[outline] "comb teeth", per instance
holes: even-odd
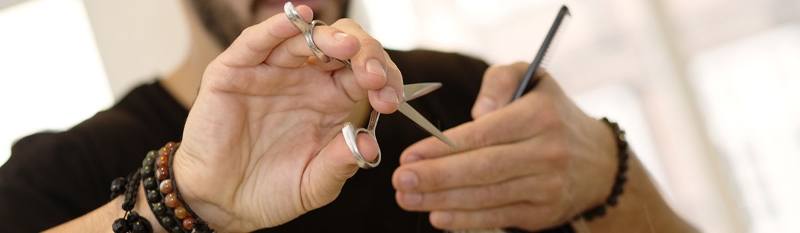
[[[548,68],[548,65],[553,58],[552,58],[558,49],[563,37],[564,32],[568,26],[572,18],[570,14],[566,14],[563,18],[556,31],[554,35],[548,50],[545,54],[540,64],[540,67]]]

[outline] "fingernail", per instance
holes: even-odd
[[[476,107],[476,112],[479,116],[490,112],[495,110],[497,107],[497,105],[495,101],[488,97],[484,96],[480,98],[479,97]]]
[[[412,163],[421,160],[421,158],[419,156],[415,155],[411,154],[413,155],[406,156],[403,162],[404,163]]]
[[[371,59],[367,61],[366,66],[367,71],[376,75],[381,75],[379,76],[385,77],[387,76],[386,72],[380,62],[376,59]]]
[[[401,190],[409,191],[413,190],[417,187],[418,183],[418,179],[416,175],[412,172],[407,171],[400,173],[400,186]]]
[[[379,95],[379,99],[382,101],[389,103],[395,104],[399,104],[399,99],[397,93],[394,88],[387,86],[380,90]]]
[[[333,38],[336,40],[340,40],[349,35],[345,34],[347,33],[340,32],[336,32],[338,33],[334,33]]]
[[[431,215],[432,221],[430,222],[437,222],[439,223],[434,225],[443,226],[447,226],[451,225],[453,218],[452,213],[446,212],[432,212]]]
[[[420,204],[421,204],[422,199],[422,195],[418,193],[412,193],[410,194],[403,194],[403,200],[406,205],[411,206],[417,206]]]

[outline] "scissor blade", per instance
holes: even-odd
[[[399,105],[398,110],[409,118],[425,130],[434,136],[447,144],[453,148],[457,149],[456,145],[443,135],[443,133],[414,109],[408,104],[408,103],[404,102]]]
[[[427,83],[420,83],[408,84],[404,85],[404,101],[408,101],[412,100],[436,90],[442,86],[442,84],[437,82],[429,82]]]

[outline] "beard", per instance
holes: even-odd
[[[190,0],[192,7],[204,26],[222,48],[228,48],[248,25],[241,21],[237,16],[236,12],[228,5],[224,1],[214,0]]]
[[[189,0],[194,12],[198,17],[206,30],[212,35],[214,39],[223,49],[229,47],[240,34],[246,28],[258,22],[250,22],[246,19],[242,19],[232,7],[224,1],[218,0]],[[327,6],[338,11],[316,11],[314,15],[314,19],[327,19],[332,22],[336,20],[340,17],[346,17],[349,5],[349,1],[346,0],[332,1]],[[258,4],[264,0],[253,0],[250,5],[251,17],[255,17],[258,6]],[[255,21],[255,18],[251,19],[248,17],[244,17]]]

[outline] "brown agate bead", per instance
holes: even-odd
[[[156,172],[156,177],[157,175],[158,180],[164,180],[169,178],[169,172],[167,168],[163,167],[159,168],[158,168]]]
[[[158,157],[156,161],[156,166],[157,168],[168,167],[169,158],[168,155],[162,155]]]
[[[172,193],[174,191],[173,186],[172,180],[171,179],[168,179],[164,180],[160,183],[159,188],[161,192],[161,193],[166,194]]]
[[[196,220],[191,216],[186,216],[183,220],[183,226],[186,230],[190,230],[190,232],[193,228],[193,224],[194,224]]]
[[[163,147],[169,148],[173,148],[176,144],[175,142],[169,142]]]
[[[160,147],[158,154],[160,155],[158,156],[163,156],[167,155],[168,156],[170,152],[170,149],[166,147],[162,147],[161,149]]]
[[[183,219],[187,216],[187,212],[185,208],[182,205],[180,206],[175,207],[174,212],[173,212],[176,218],[177,217],[179,219]]]
[[[164,201],[165,205],[171,208],[174,208],[180,205],[180,202],[175,194],[176,193],[170,193],[165,196]]]

